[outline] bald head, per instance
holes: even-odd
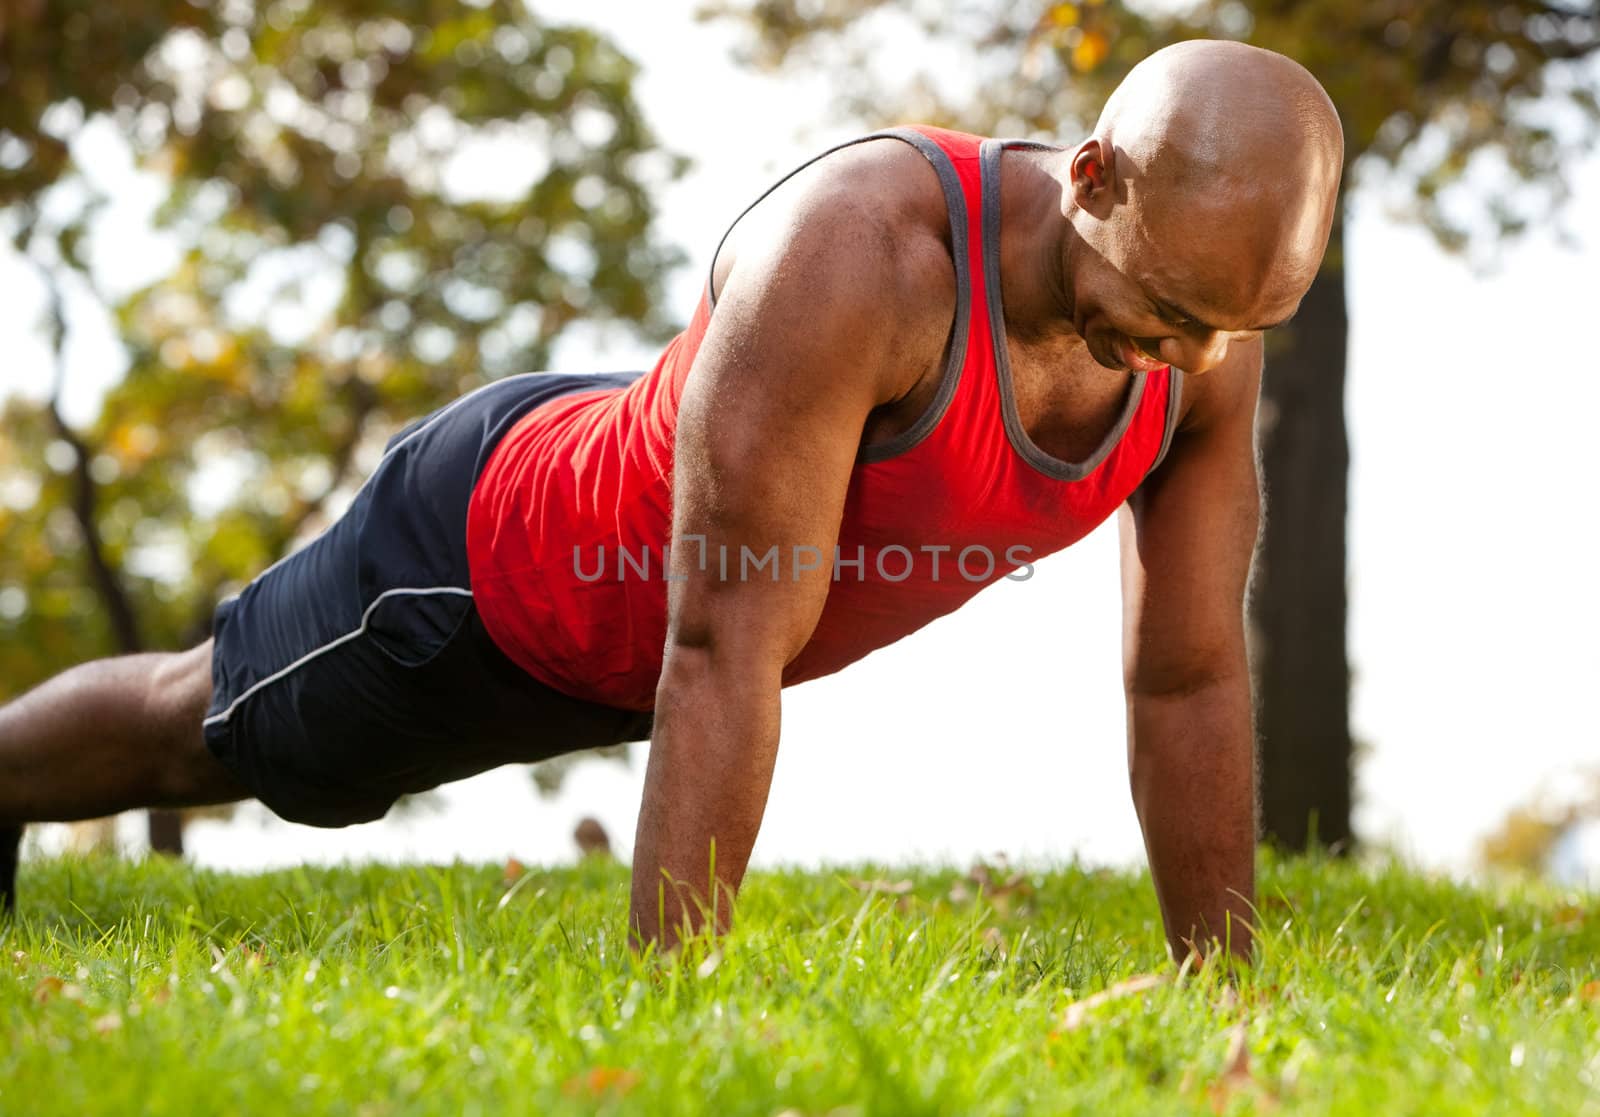
[[[1213,326],[1215,335],[1239,334],[1268,326],[1292,312],[1320,267],[1334,216],[1343,161],[1343,138],[1337,114],[1327,94],[1308,71],[1283,55],[1231,41],[1196,40],[1160,50],[1136,66],[1108,101],[1091,138],[1074,151],[1070,173],[1075,204],[1074,224],[1089,246],[1146,287],[1158,286],[1193,312],[1180,317]]]
[[[1183,229],[1223,231],[1244,240],[1262,266],[1310,280],[1321,260],[1333,214],[1343,156],[1343,140],[1337,114],[1326,93],[1306,69],[1283,55],[1232,41],[1195,40],[1160,50],[1135,67],[1109,100],[1095,131],[1114,151],[1134,214],[1155,234]]]
[[[1343,156],[1343,141],[1337,114],[1325,91],[1306,69],[1283,55],[1237,42],[1195,39],[1160,50],[1136,66],[1111,96],[1097,124],[1096,134],[1116,145],[1136,167],[1181,185],[1198,185],[1224,178],[1267,187],[1288,187],[1296,171],[1312,190],[1335,190]]]

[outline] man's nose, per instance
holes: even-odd
[[[1186,373],[1202,374],[1219,365],[1226,355],[1230,339],[1229,333],[1216,330],[1207,330],[1184,333],[1164,339],[1161,346],[1161,358]]]

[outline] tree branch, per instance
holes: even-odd
[[[330,457],[331,475],[328,483],[316,497],[299,502],[295,509],[282,519],[278,545],[269,555],[269,563],[279,560],[307,524],[324,510],[328,502],[350,477],[364,430],[364,423],[378,404],[378,394],[369,384],[353,376],[347,383],[353,399],[350,408],[351,423],[348,434],[334,447]],[[186,646],[194,646],[208,637],[219,594],[227,579],[214,579],[197,598],[196,613],[185,628],[183,640]]]
[[[46,407],[58,436],[72,448],[74,487],[73,511],[79,527],[91,580],[104,606],[119,650],[124,654],[143,652],[145,645],[133,603],[107,557],[97,520],[99,490],[91,471],[92,452],[84,440],[65,420],[61,407],[66,382],[65,341],[65,319],[60,289],[48,267],[32,260],[46,287],[54,368],[51,394]],[[147,813],[147,826],[152,852],[174,856],[183,856],[183,817],[179,811],[152,810]],[[0,833],[0,843],[7,836]]]
[[[117,572],[108,560],[97,520],[99,491],[91,471],[92,451],[85,441],[65,419],[61,408],[66,383],[65,320],[61,293],[55,277],[45,265],[33,259],[33,264],[45,284],[49,308],[48,313],[54,369],[47,409],[57,435],[74,452],[72,512],[78,525],[91,581],[105,609],[118,648],[124,655],[143,651],[145,646],[135,610]]]

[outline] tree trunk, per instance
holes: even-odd
[[[55,380],[48,407],[57,434],[73,451],[73,513],[79,529],[91,583],[105,608],[116,645],[124,656],[144,652],[145,644],[134,605],[126,591],[119,572],[108,561],[98,523],[99,490],[92,473],[92,450],[66,421],[61,411],[66,369],[64,357],[65,324],[60,291],[50,271],[39,268],[49,296],[53,347],[56,365]],[[147,819],[149,842],[154,853],[180,857],[183,853],[183,816],[175,811],[151,810]],[[0,832],[0,847],[8,842],[7,836]],[[6,894],[11,892],[7,881]]]
[[[1257,699],[1263,832],[1268,841],[1295,852],[1315,843],[1346,851],[1351,843],[1352,747],[1348,715],[1350,681],[1346,637],[1346,529],[1348,453],[1344,409],[1348,322],[1342,247],[1342,205],[1324,264],[1280,346],[1269,346],[1258,429],[1266,493],[1266,515],[1250,600],[1251,656]]]
[[[0,917],[13,909],[15,900],[15,882],[23,830],[22,826],[0,826]]]
[[[175,810],[159,809],[151,809],[147,815],[147,833],[152,852],[181,858],[183,852],[184,819],[181,812]]]

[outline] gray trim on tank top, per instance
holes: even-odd
[[[913,424],[891,438],[859,449],[858,462],[878,462],[908,451],[923,440],[938,424],[955,394],[966,355],[969,330],[972,285],[969,264],[968,213],[960,179],[948,155],[932,140],[911,128],[891,128],[857,137],[829,148],[803,162],[773,183],[737,216],[725,231],[712,255],[705,290],[709,312],[715,310],[714,274],[718,256],[737,223],[790,178],[823,158],[846,147],[876,139],[893,138],[910,144],[928,159],[938,177],[946,201],[957,284],[955,315],[947,353],[933,400]]]
[[[1162,463],[1170,448],[1180,415],[1185,373],[1175,366],[1168,365],[1169,390],[1163,434],[1157,455],[1146,475],[1153,472]],[[1061,145],[1022,139],[1003,140],[1005,149],[1065,150]],[[998,174],[996,174],[996,188],[998,191]]]
[[[1005,148],[1054,149],[1054,145],[1024,140],[984,139],[979,150],[981,185],[983,251],[987,301],[996,363],[1003,425],[1014,449],[1026,462],[1045,475],[1061,480],[1078,481],[1088,476],[1110,455],[1132,423],[1146,387],[1147,373],[1135,372],[1120,416],[1097,448],[1083,462],[1069,462],[1051,456],[1034,443],[1025,430],[1017,410],[1005,326],[1000,277],[1000,156]]]
[[[1180,369],[1169,365],[1168,370],[1169,381],[1167,406],[1163,436],[1157,455],[1147,474],[1152,473],[1162,463],[1170,448],[1181,408],[1184,374]]]

